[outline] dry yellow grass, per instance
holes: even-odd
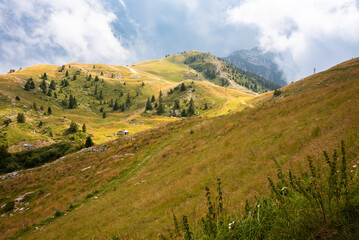
[[[267,192],[267,176],[274,176],[276,171],[271,158],[275,157],[284,168],[300,169],[304,166],[306,155],[319,156],[323,149],[330,150],[338,146],[341,139],[346,142],[348,154],[353,161],[358,162],[359,112],[359,85],[357,80],[359,76],[359,60],[355,59],[327,71],[312,76],[281,89],[283,93],[275,99],[270,92],[252,100],[247,108],[240,112],[221,117],[201,118],[179,121],[164,125],[124,138],[105,144],[108,148],[101,152],[81,152],[72,154],[48,166],[23,171],[21,176],[0,182],[1,198],[13,199],[29,191],[35,191],[35,195],[29,201],[30,209],[2,219],[0,226],[2,238],[10,236],[16,232],[53,215],[56,210],[65,211],[71,203],[79,206],[65,215],[57,218],[54,222],[39,226],[40,230],[31,227],[28,232],[18,234],[24,239],[107,239],[115,233],[123,238],[154,239],[172,222],[171,208],[177,213],[188,214],[191,223],[199,217],[200,209],[204,209],[204,186],[213,184],[217,176],[222,178],[227,203],[239,211],[246,200]],[[100,191],[86,200],[86,196],[95,190]],[[323,163],[319,161],[314,163],[319,166]]]

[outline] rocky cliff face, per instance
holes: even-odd
[[[283,72],[279,69],[278,65],[274,62],[275,54],[271,52],[264,53],[257,47],[250,50],[241,50],[234,52],[227,57],[223,58],[226,61],[241,69],[255,73],[272,81],[279,84],[279,85],[283,86],[287,85]]]

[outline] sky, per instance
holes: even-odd
[[[276,61],[284,72],[289,82],[298,80],[313,73],[315,67],[317,72],[329,68],[343,61],[359,56],[359,0],[188,0],[29,0],[0,0],[0,73],[5,73],[12,69],[39,64],[53,64],[60,65],[73,62],[94,63],[103,63],[119,65],[127,65],[150,59],[162,58],[167,54],[174,54],[185,51],[194,50],[212,53],[220,57],[228,56],[232,52],[242,49],[250,49],[257,46],[266,51],[271,51],[278,54]]]

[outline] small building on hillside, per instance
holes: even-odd
[[[31,150],[32,146],[32,144],[23,144],[23,147],[27,150]]]
[[[119,135],[128,135],[129,133],[130,132],[124,129],[120,131],[116,134]]]

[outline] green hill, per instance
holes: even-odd
[[[72,120],[81,126],[86,123],[87,133],[92,134],[95,142],[100,143],[111,140],[116,132],[122,129],[127,129],[132,134],[181,117],[177,112],[188,111],[188,102],[193,98],[195,110],[193,115],[208,116],[213,116],[226,114],[231,111],[243,108],[246,101],[254,97],[254,93],[234,82],[228,87],[218,86],[218,79],[210,79],[176,59],[187,58],[189,53],[185,53],[158,60],[147,61],[130,66],[119,66],[100,64],[88,64],[72,63],[61,66],[47,65],[39,65],[28,67],[13,73],[0,76],[0,83],[2,87],[0,91],[0,123],[11,120],[10,124],[2,124],[0,131],[0,144],[8,144],[10,152],[24,151],[23,144],[32,144],[35,148],[62,141],[72,141],[77,144],[83,143],[86,135],[70,136],[64,133]],[[160,103],[158,97],[161,90],[164,110],[160,113],[155,109],[144,114],[147,99],[154,97],[153,108]],[[190,89],[170,94],[183,81]],[[24,113],[26,119],[25,123],[17,123],[16,119],[17,113]],[[180,108],[174,113],[173,106],[176,99],[180,101]],[[218,58],[204,53],[208,57],[201,62],[211,61]],[[239,76],[244,79],[252,79],[249,73]],[[217,73],[224,75],[223,65]],[[191,55],[203,55],[198,52],[192,52]],[[52,114],[47,114],[50,106]]]
[[[172,224],[172,211],[187,215],[191,227],[195,224],[206,208],[204,192],[205,185],[213,189],[216,178],[221,177],[223,185],[223,191],[227,197],[226,204],[232,212],[244,208],[246,198],[253,203],[256,197],[268,193],[267,178],[276,176],[276,168],[273,162],[273,157],[285,172],[290,167],[296,174],[307,164],[304,158],[308,155],[319,158],[324,150],[330,151],[339,145],[341,140],[345,140],[349,168],[354,171],[358,160],[359,114],[359,87],[357,79],[359,75],[359,59],[354,59],[284,87],[274,96],[272,91],[246,101],[245,108],[238,112],[229,115],[204,118],[192,118],[174,121],[68,155],[48,165],[1,176],[0,185],[1,194],[0,205],[6,205],[0,224],[1,238],[11,237],[26,239],[106,239],[116,236],[125,239],[155,239]],[[135,65],[125,71],[135,80],[135,76],[143,71],[150,80],[154,76],[158,77],[157,81],[165,86],[164,77],[171,72],[193,73],[194,69],[176,67],[175,61],[182,56],[172,56],[167,60],[156,60]],[[195,89],[194,94],[202,88],[213,86],[208,83],[196,82],[185,81],[186,91],[175,90],[172,94],[176,94],[179,98],[184,94],[190,94],[187,89]],[[174,84],[165,89],[161,87],[163,92],[175,87],[182,82],[177,75],[171,79]],[[173,67],[169,70],[150,67],[156,65],[163,66],[163,64]],[[320,169],[325,161],[314,161],[315,166]],[[143,96],[144,102],[153,93]],[[168,97],[168,104],[172,102],[171,93]],[[138,86],[143,80],[138,80],[134,85]],[[149,81],[144,81],[145,86],[151,85]],[[220,89],[222,95],[225,90]]]

